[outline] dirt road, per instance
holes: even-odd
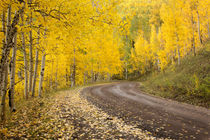
[[[210,139],[210,110],[203,108],[177,102],[160,98],[150,95],[144,93],[138,88],[139,84],[135,82],[123,82],[121,83],[116,83],[97,86],[85,88],[82,92],[82,96],[86,98],[92,103],[110,115],[114,117],[118,117],[124,121],[128,124],[152,133],[153,136],[166,138],[179,139],[196,139],[203,140]]]

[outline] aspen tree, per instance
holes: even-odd
[[[32,92],[32,85],[33,69],[33,42],[32,27],[32,18],[33,20],[31,8],[32,8],[32,0],[29,0],[28,5],[30,6],[29,21],[30,30],[29,33],[29,84],[28,91],[29,93]]]
[[[42,97],[43,85],[44,76],[45,64],[46,54],[47,53],[43,52],[41,66],[40,77],[39,82],[39,86],[38,93],[39,97]]]
[[[39,51],[38,51],[40,36],[40,31],[38,28],[37,42],[36,49],[35,62],[34,73],[33,77],[32,92],[32,96],[33,98],[35,94],[36,84],[37,75],[38,63]]]
[[[3,47],[1,60],[0,63],[1,61],[0,68],[0,73],[3,73],[4,65],[5,64],[7,63],[9,54],[11,49],[13,46],[13,39],[17,31],[17,27],[16,27],[19,22],[20,15],[22,14],[24,7],[20,7],[18,11],[15,14],[13,18],[12,23],[10,26],[6,26],[10,29],[6,30],[9,31],[5,34],[6,38],[5,43],[5,47]],[[19,1],[19,3],[22,3],[22,1]]]
[[[42,96],[43,88],[44,75],[45,67],[46,54],[45,49],[43,49],[42,53],[41,68],[40,73],[39,84],[38,91],[38,95],[41,99]],[[46,48],[47,44],[47,35],[46,31],[47,33],[47,28],[45,28],[44,35],[44,45]]]
[[[2,16],[2,28],[3,36],[6,36],[6,29],[5,16],[5,12],[3,9]],[[1,70],[0,77],[0,88],[1,90],[0,91],[2,96],[2,92],[3,80],[4,72],[5,71]],[[2,50],[6,49],[5,48],[5,42],[6,44],[5,39],[5,37],[3,37],[2,40]]]
[[[24,88],[25,98],[28,99],[28,64],[26,50],[25,38],[25,34],[24,31],[21,31],[22,43],[22,49],[24,57],[24,71],[25,75],[24,80],[25,78],[25,84],[24,85],[25,87]],[[21,16],[22,22],[21,26],[23,27],[24,25],[24,21],[25,23],[24,18],[24,13],[22,13]]]
[[[210,25],[208,20],[207,27],[208,33],[208,37],[210,40]]]
[[[196,12],[197,14],[197,27],[199,39],[199,43],[202,44],[202,41],[200,27],[200,16],[198,11]]]
[[[75,85],[76,78],[75,80],[76,76],[76,61],[75,57],[77,57],[75,55],[76,51],[74,47],[74,51],[73,49],[74,53],[73,56],[74,54],[73,59],[72,72],[71,78],[72,77],[71,83],[71,87],[74,87]]]
[[[5,119],[5,108],[6,110],[5,103],[7,90],[8,78],[8,58],[7,56],[4,64],[3,62],[2,73],[3,71],[2,83],[1,96],[2,94],[1,103],[1,120],[4,121]],[[4,43],[8,44],[9,37],[10,37],[9,35],[11,27],[11,5],[8,5],[7,17],[7,21],[6,36],[6,42]],[[4,49],[3,52],[4,53],[6,52],[4,52],[7,46],[6,46],[2,49]],[[1,64],[2,66],[2,63]]]
[[[4,121],[5,119],[5,100],[7,91],[8,77],[8,64],[10,51],[14,46],[14,40],[17,33],[17,28],[16,26],[18,25],[20,16],[22,14],[24,7],[20,6],[17,12],[14,15],[12,20],[11,15],[11,7],[10,2],[6,4],[8,6],[7,23],[7,28],[5,31],[5,23],[6,25],[4,18],[2,18],[3,20],[3,24],[4,24],[2,28],[4,33],[5,41],[3,44],[2,52],[2,56],[0,62],[0,74],[1,72],[0,80],[2,84],[1,91],[2,91],[1,106],[1,120]],[[21,0],[17,1],[21,4],[24,1],[19,1]]]
[[[194,28],[194,24],[193,13],[191,16],[192,18],[191,19],[192,33],[192,46],[194,57],[196,55],[195,44],[195,37]]]
[[[17,32],[14,38],[14,45],[12,53],[12,58],[10,64],[10,82],[9,97],[9,103],[10,111],[13,112],[15,111],[14,95],[15,93],[15,77],[16,63],[16,59],[17,43]]]
[[[3,95],[2,102],[4,106],[1,106],[1,109],[5,107],[6,90],[8,86],[8,65],[9,58],[11,59],[9,75],[10,80],[9,93],[10,94],[9,101],[11,106],[10,111],[14,110],[14,93],[24,94],[26,99],[27,99],[31,93],[35,97],[35,91],[38,91],[39,96],[41,97],[46,86],[50,85],[51,89],[54,85],[56,89],[66,86],[81,84],[85,84],[92,79],[93,82],[107,78],[111,80],[111,76],[117,74],[122,74],[123,68],[122,66],[124,62],[121,61],[122,56],[119,51],[122,43],[120,34],[116,33],[121,23],[122,19],[121,15],[118,13],[117,4],[120,2],[103,0],[101,1],[93,1],[92,4],[90,0],[74,1],[68,1],[52,0],[48,1],[17,0],[13,1],[5,0],[0,2],[0,12],[3,13],[2,24],[3,31],[4,33],[0,35],[3,39],[3,44],[0,65],[0,82],[3,83],[1,88]],[[12,13],[11,24],[6,33],[5,9],[7,8],[8,4],[11,4],[13,11],[17,11],[16,13]],[[44,36],[34,34],[35,29],[44,30],[39,26],[37,25],[42,25],[48,29],[49,29],[49,34]],[[15,46],[16,38],[18,43],[21,42],[21,55],[18,51],[16,56],[15,51],[20,49]],[[41,70],[36,70],[38,69],[39,52],[42,51]],[[128,34],[127,20],[121,24],[126,28]],[[36,86],[38,74],[36,73],[40,73],[39,86]],[[22,81],[23,79],[25,83],[13,81],[18,77]],[[33,40],[37,35],[37,44],[33,44]],[[46,60],[46,54],[49,54],[50,58]],[[35,52],[35,57],[33,61],[33,52]],[[117,38],[121,43],[117,44]],[[15,57],[18,60],[15,65]],[[19,19],[23,19],[22,20],[19,25]],[[66,77],[67,84],[64,82]],[[72,39],[76,37],[76,41]],[[80,60],[84,57],[84,61]],[[15,71],[19,70],[16,74]]]
[[[4,66],[3,83],[2,90],[1,107],[1,120],[4,121],[5,119],[5,114],[6,108],[5,103],[7,90],[8,78],[8,62],[6,62],[6,64]]]

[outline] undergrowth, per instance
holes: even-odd
[[[205,46],[203,49],[198,52],[197,52],[196,56],[194,56],[190,55],[186,57],[181,61],[181,65],[172,65],[167,69],[163,72],[158,73],[153,73],[149,75],[145,76],[140,79],[142,83],[142,88],[146,91],[155,95],[171,99],[174,99],[178,101],[185,102],[191,104],[205,107],[209,108],[210,106],[210,67],[209,63],[210,57],[210,41],[209,41],[204,44]]]

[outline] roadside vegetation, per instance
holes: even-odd
[[[163,72],[159,73],[153,73],[149,75],[145,76],[141,78],[142,84],[143,89],[148,92],[162,97],[176,100],[181,102],[185,102],[191,104],[205,107],[210,108],[210,66],[209,62],[210,58],[210,41],[206,41],[208,42],[204,43],[204,48],[199,51],[196,56],[194,56],[190,55],[185,58],[182,60],[182,64],[180,66],[174,65],[172,65]]]

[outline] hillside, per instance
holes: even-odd
[[[185,102],[191,104],[205,107],[209,108],[210,106],[210,67],[209,63],[210,57],[210,41],[209,41],[204,44],[204,49],[200,50],[197,54],[196,56],[189,56],[183,59],[180,66],[175,65],[170,67],[164,72],[149,75],[141,78],[142,86],[144,90],[152,94],[167,98],[176,100],[181,102]]]

